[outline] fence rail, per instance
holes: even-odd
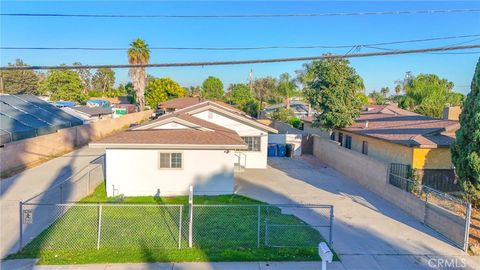
[[[388,183],[417,197],[424,202],[424,208],[423,223],[446,237],[451,243],[465,251],[468,249],[468,244],[471,210],[471,205],[467,202],[461,199],[442,192],[427,186],[422,185],[418,182],[405,177],[408,170],[398,164],[391,164],[391,169],[389,174]]]
[[[183,249],[188,247],[203,249],[237,249],[275,247],[316,247],[321,240],[332,244],[333,205],[297,205],[293,204],[277,205],[256,204],[214,205],[200,205],[196,204],[184,205],[105,203],[104,204],[78,203],[49,204],[21,203],[21,231],[34,226],[38,233],[21,240],[21,247],[27,249],[61,250],[128,249],[148,248],[153,249]],[[302,219],[315,220],[311,225]],[[323,234],[329,239],[323,239]]]

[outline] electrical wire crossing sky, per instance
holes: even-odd
[[[145,39],[151,49],[150,63],[194,63],[296,58],[321,55],[327,53],[335,55],[382,54],[408,50],[475,45],[480,43],[480,2],[248,2],[145,2],[139,5],[135,2],[122,1],[78,2],[26,2],[3,1],[0,15],[1,25],[0,58],[2,67],[19,59],[32,66],[57,66],[62,64],[71,65],[76,62],[91,66],[127,64],[126,50],[133,39],[140,38]],[[414,74],[433,73],[454,82],[456,91],[464,93],[468,92],[476,61],[480,55],[480,48],[472,48],[459,51],[426,51],[422,53],[350,58],[351,64],[363,78],[368,92],[387,86],[393,88],[394,82],[404,77],[405,72],[410,71]],[[200,84],[208,76],[218,76],[225,84],[246,82],[252,69],[256,77],[271,76],[276,77],[285,71],[295,76],[295,71],[302,68],[302,61],[288,62],[257,63],[252,61],[241,65],[207,66],[186,66],[171,68],[148,68],[148,74],[159,77],[170,77],[186,87]],[[127,69],[115,69],[117,84],[129,81]]]

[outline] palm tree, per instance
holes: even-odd
[[[395,92],[397,96],[399,96],[402,90],[402,85],[400,84],[396,84],[395,87]]]
[[[380,92],[381,92],[384,98],[386,98],[390,90],[389,87],[385,87],[381,88]]]
[[[290,109],[290,99],[296,92],[296,87],[295,82],[288,73],[282,73],[280,76],[278,86],[278,90],[280,95],[284,98],[287,110],[288,109]]]
[[[131,78],[136,94],[136,99],[138,106],[139,104],[140,111],[143,111],[145,106],[145,100],[144,93],[146,85],[147,80],[147,76],[145,67],[132,67],[129,71],[129,75]],[[128,51],[128,60],[131,65],[135,65],[148,64],[150,57],[150,51],[145,41],[137,38],[130,43],[130,47]]]

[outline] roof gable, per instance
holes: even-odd
[[[210,102],[206,102],[198,105],[186,108],[181,112],[191,115],[210,110],[229,118],[242,123],[259,129],[268,132],[275,133],[279,132],[273,128],[256,121],[256,120],[243,114],[237,113],[230,110],[226,109],[220,105]]]

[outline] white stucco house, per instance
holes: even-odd
[[[90,147],[106,149],[106,180],[107,196],[113,196],[121,194],[128,196],[149,196],[158,195],[162,196],[183,195],[188,194],[189,186],[193,186],[196,194],[213,195],[233,193],[235,168],[250,168],[261,169],[267,167],[267,146],[269,133],[276,133],[275,129],[260,123],[235,108],[225,104],[209,101],[205,101],[162,116],[155,120],[130,129],[122,133],[111,136],[90,144]]]

